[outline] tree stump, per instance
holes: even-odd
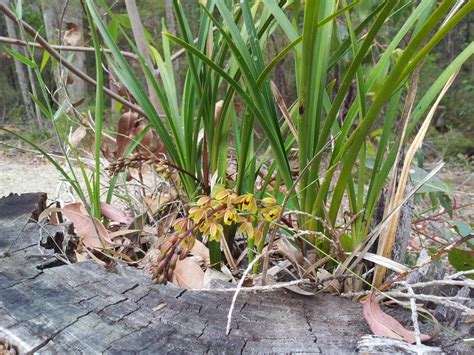
[[[0,279],[0,339],[13,345],[19,353],[160,353],[168,352],[189,353],[295,352],[318,353],[355,353],[358,339],[370,331],[364,319],[361,305],[339,297],[325,294],[308,297],[281,290],[268,293],[241,292],[235,307],[230,335],[225,334],[227,316],[233,294],[214,291],[187,291],[171,285],[155,285],[139,270],[119,264],[114,271],[108,271],[92,261],[52,267],[53,252],[40,246],[40,225],[28,222],[34,211],[37,215],[45,199],[44,194],[28,194],[0,199]]]

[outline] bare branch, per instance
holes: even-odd
[[[0,43],[4,43],[9,44],[23,46],[29,46],[37,48],[45,48],[40,44],[35,42],[27,41],[0,36]],[[96,50],[92,47],[74,46],[58,45],[54,45],[50,44],[51,48],[53,48],[59,51],[82,52],[93,52]],[[138,60],[138,56],[132,52],[121,51],[123,56],[134,60]],[[107,49],[102,49],[103,52],[107,53],[111,53],[111,50]]]

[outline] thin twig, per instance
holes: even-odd
[[[22,46],[28,46],[32,47],[46,49],[40,44],[35,42],[16,39],[2,36],[0,36],[0,43]],[[95,47],[74,46],[62,45],[58,45],[50,44],[51,48],[59,51],[78,52],[95,52]],[[121,51],[121,54],[125,57],[135,60],[139,59],[137,55],[133,53],[125,51]],[[101,51],[107,53],[111,53],[113,52],[109,49],[102,48]]]
[[[468,280],[468,279],[461,281],[455,280],[451,280],[447,279],[449,280],[435,280],[424,282],[416,283],[409,285],[413,288],[421,288],[433,286],[458,286],[462,287],[466,286],[474,289],[474,280]],[[406,287],[404,282],[398,282],[394,284],[399,284],[403,287]]]
[[[288,282],[273,284],[274,285],[257,286],[237,288],[227,288],[209,289],[205,289],[197,290],[197,292],[224,292],[222,293],[231,292],[238,292],[236,291],[243,292],[260,291],[264,292],[269,291],[275,291],[284,288],[301,284],[306,283],[310,281],[309,279],[298,279],[300,280],[295,280]]]
[[[414,334],[417,348],[417,352],[420,353],[421,341],[421,334],[418,320],[418,316],[416,303],[415,298],[415,294],[412,287],[407,282],[403,285],[407,288],[410,302],[411,314],[411,316],[414,328]]]
[[[438,217],[450,212],[453,211],[468,207],[473,206],[474,204],[474,203],[469,203],[471,204],[467,204],[459,206],[455,206],[451,208],[445,210],[439,213],[429,216],[421,218],[418,219],[413,221],[412,224],[420,223],[426,221],[436,220],[437,218]]]
[[[226,335],[229,335],[231,326],[232,315],[238,295],[241,290],[246,277],[250,272],[253,268],[253,267],[259,260],[264,254],[260,254],[248,265],[238,283],[234,293],[227,317]]]
[[[455,274],[447,276],[448,279],[453,279],[458,278],[462,276],[468,275],[472,275],[474,274],[474,270],[469,270],[465,271],[461,271]]]

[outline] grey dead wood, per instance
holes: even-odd
[[[111,273],[92,261],[64,265],[50,264],[55,250],[46,248],[48,235],[41,234],[38,223],[26,223],[44,207],[44,194],[0,198],[0,312],[0,337],[13,345],[22,353],[65,353],[69,354],[116,353],[240,353],[244,352],[277,353],[303,352],[310,353],[355,353],[359,337],[370,332],[363,317],[361,305],[339,297],[324,294],[311,297],[306,297],[286,291],[266,293],[241,293],[235,308],[230,336],[225,335],[226,319],[233,293],[187,291],[173,286],[154,285],[142,271],[118,263]],[[59,230],[55,229],[51,235],[56,238]]]

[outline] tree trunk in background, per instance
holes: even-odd
[[[174,35],[177,35],[176,23],[174,15],[173,6],[173,0],[166,0],[166,25],[168,32]],[[179,63],[177,60],[173,62],[173,67],[175,75],[176,87],[180,87],[179,82],[180,78],[178,74],[179,67]]]
[[[41,129],[41,122],[35,114],[33,102],[30,96],[30,88],[28,83],[28,79],[23,64],[18,60],[14,59],[15,69],[21,93],[24,106],[25,107],[26,115],[29,121],[36,121],[36,125]],[[15,25],[9,18],[5,16],[7,31],[9,37],[16,39],[17,35]],[[12,50],[19,53],[23,55],[25,54],[24,49],[12,44]],[[8,0],[0,0],[1,3],[8,6]]]
[[[27,66],[27,68],[28,76],[32,94],[34,97],[38,98],[35,76],[31,67]],[[34,106],[35,108],[36,117],[37,125],[39,129],[43,129],[45,126],[42,120],[42,114],[41,110],[39,106],[35,104]],[[27,41],[23,33],[20,33],[21,38],[23,41]]]
[[[166,24],[168,31],[169,32],[175,35],[177,34],[176,31],[176,23],[174,15],[173,6],[173,0],[166,0],[166,9],[165,7],[166,13]]]
[[[74,45],[83,45],[83,10],[80,0],[41,0],[41,4],[47,37],[50,43]],[[57,68],[54,74],[57,85],[57,99],[60,104],[66,100],[72,104],[77,102],[84,98],[86,94],[86,83],[73,75],[68,75],[68,71],[58,63]],[[62,51],[63,57],[68,59],[71,63],[81,71],[86,72],[85,58],[85,53],[78,52],[72,53],[73,52]],[[69,29],[73,28],[75,33],[74,36],[68,36],[65,28]]]
[[[136,45],[140,53],[143,57],[148,67],[153,71],[153,66],[148,50],[143,27],[142,23],[135,0],[125,0],[126,7],[129,17]],[[146,74],[145,74],[150,100],[158,113],[162,115],[163,110],[160,102],[151,82]],[[142,71],[145,73],[145,70]]]

